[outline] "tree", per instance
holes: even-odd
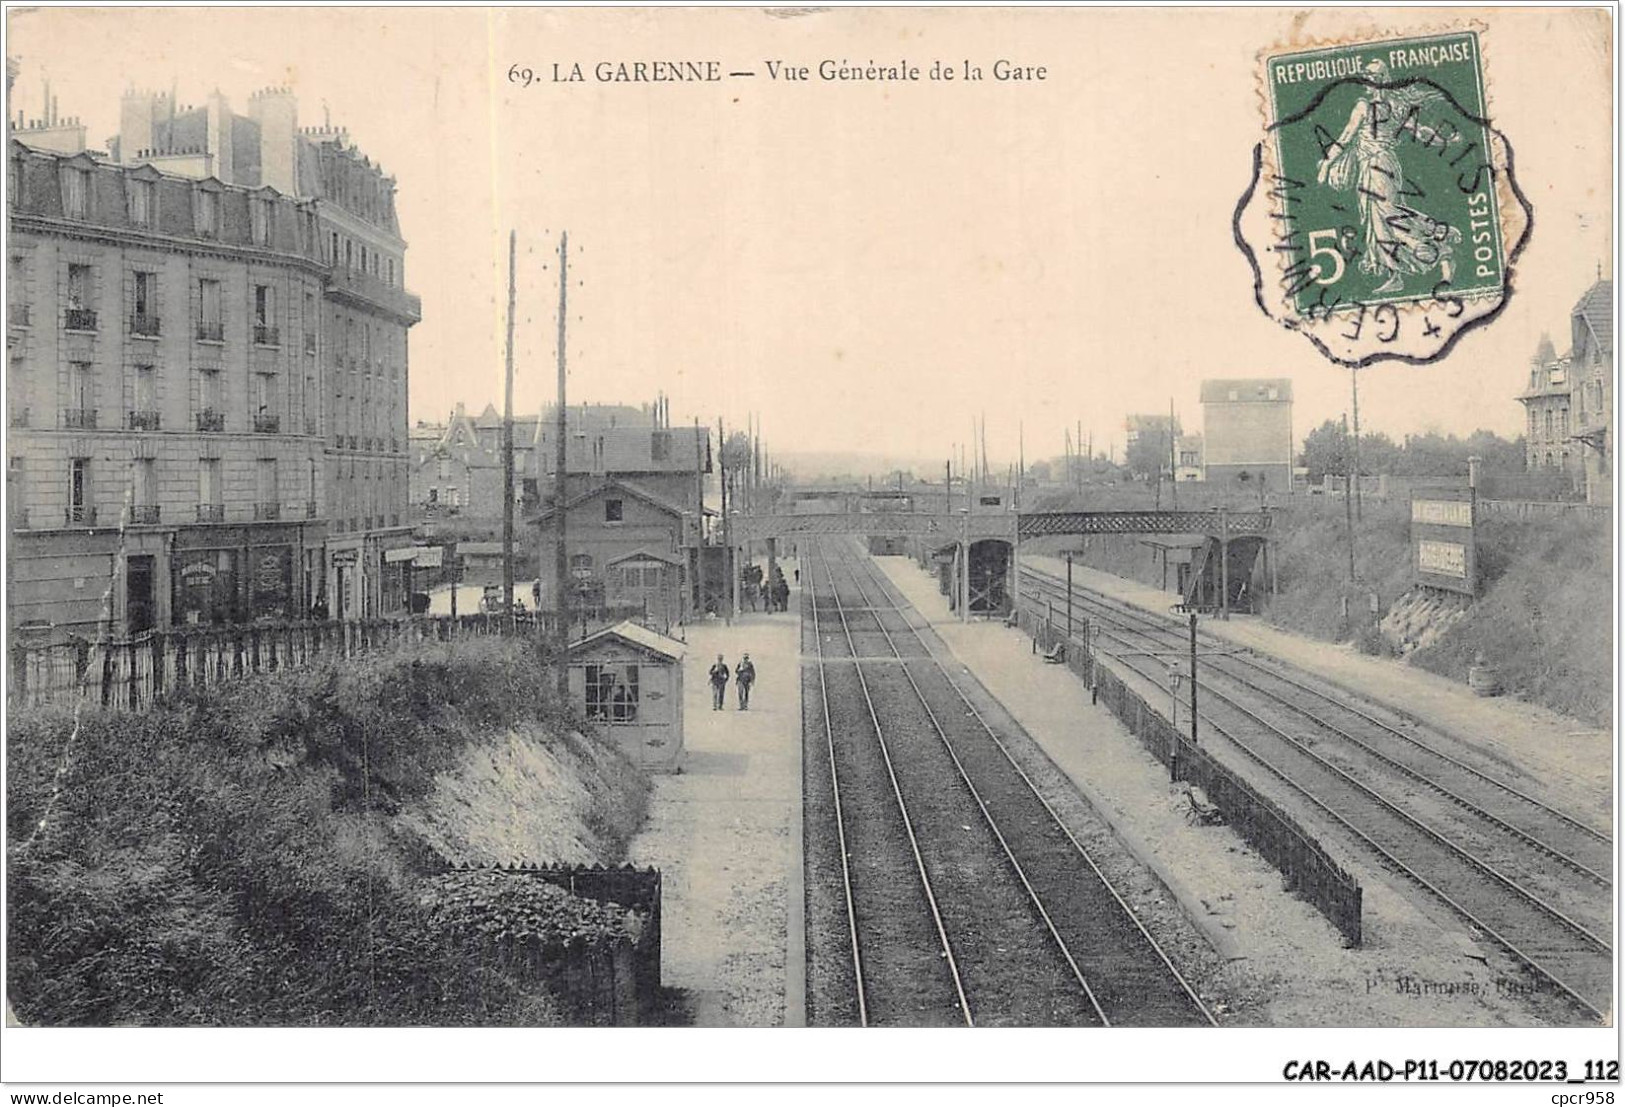
[[[1348,444],[1346,432],[1339,421],[1327,420],[1306,435],[1301,462],[1308,470],[1308,478],[1311,483],[1320,483],[1328,473],[1340,475],[1346,471],[1345,453]]]
[[[736,431],[729,434],[722,448],[723,463],[731,473],[739,472],[750,464],[752,450],[750,437],[742,431]]]
[[[1168,416],[1158,415],[1153,416],[1141,415],[1131,417],[1130,426],[1136,437],[1126,447],[1126,462],[1128,470],[1135,475],[1151,477],[1168,469],[1175,440],[1181,433],[1180,424]]]

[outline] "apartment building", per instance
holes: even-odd
[[[1526,466],[1530,472],[1558,471],[1568,478],[1572,488],[1593,503],[1611,503],[1613,379],[1612,365],[1613,305],[1612,280],[1599,279],[1579,298],[1570,314],[1570,351],[1559,357],[1546,337],[1531,362],[1527,387],[1517,398],[1526,407]]]
[[[128,92],[110,155],[86,150],[83,128],[53,115],[15,126],[8,147],[10,194],[7,306],[11,621],[67,634],[132,633],[157,627],[303,617],[319,606],[336,617],[386,614],[407,608],[404,566],[388,552],[411,545],[407,508],[407,330],[421,315],[418,299],[404,290],[404,246],[395,223],[392,181],[350,146],[342,130],[298,130],[292,96],[266,89],[240,117],[216,94],[204,108],[177,108],[167,94]]]

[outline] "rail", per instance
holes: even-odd
[[[1310,748],[1310,743],[1292,737],[1223,691],[1203,681],[1211,700],[1226,704],[1270,734],[1335,783],[1377,805],[1373,810],[1386,812],[1402,826],[1434,843],[1470,872],[1512,896],[1512,901],[1536,912],[1548,928],[1552,923],[1581,939],[1587,948],[1611,955],[1611,946],[1599,935],[1480,856],[1478,849],[1466,848],[1419,818],[1415,812],[1381,794]],[[1207,725],[1255,763],[1300,794],[1388,861],[1423,886],[1590,1012],[1600,1015],[1604,1004],[1592,1002],[1548,963],[1551,955],[1539,955],[1522,947],[1529,943],[1508,932],[1508,923],[1487,920],[1482,906],[1465,901],[1464,894],[1440,886],[1448,880],[1434,872],[1432,878],[1376,840],[1301,781],[1286,772],[1276,759],[1252,747],[1205,714]],[[1553,857],[1595,880],[1601,875],[1549,845],[1509,826],[1506,821],[1418,773],[1406,769],[1406,773],[1497,828],[1533,845],[1543,856]],[[1172,630],[1142,613],[1118,610],[1103,597],[1095,599],[1089,589],[1078,589],[1090,597],[1079,601],[1098,610],[1115,613],[1127,633],[1146,637]],[[1301,713],[1332,734],[1352,736],[1285,699],[1216,665],[1209,670],[1239,683],[1267,701],[1271,698]],[[1601,839],[1598,832],[1504,784],[1507,793],[1537,805],[1587,834]],[[1431,747],[1389,728],[1421,749],[1436,753]],[[1125,667],[1143,677],[1154,679],[1125,660]],[[1110,634],[1132,647],[1132,643],[1119,632]],[[1135,629],[1135,622],[1152,626],[1152,630]],[[1040,573],[1054,587],[1059,579]],[[1483,780],[1499,785],[1491,776],[1478,774]],[[1543,934],[1538,924],[1532,932],[1539,938]],[[1226,654],[1225,662],[1237,660]],[[1252,667],[1265,668],[1254,661]]]
[[[1176,985],[1176,991],[1205,1025],[1217,1025],[1212,1015],[1134,911],[1084,847],[952,675],[924,635],[911,625],[906,628],[924,651],[925,657],[953,692],[965,715],[975,720],[977,726],[1023,784],[1026,793],[1039,802],[1052,824],[1058,829],[1107,895],[1107,910],[1115,909],[1132,924],[1133,931]],[[906,663],[901,669],[981,813],[1102,1025],[1112,1025],[1112,1020],[1079,963],[1069,942],[1062,936],[1056,922],[971,777],[924,692]],[[877,623],[897,661],[904,662],[904,656],[884,622],[877,618]],[[871,562],[867,567],[869,579],[887,599],[888,587]],[[854,573],[854,578],[864,602],[879,611]]]
[[[823,563],[844,636],[851,654],[867,712],[870,718],[930,912],[964,1022],[968,1026],[974,1026],[975,1022],[965,991],[957,960],[946,932],[941,913],[908,808],[897,777],[895,767],[863,668],[858,662],[859,654],[826,556]],[[822,640],[820,636],[820,664],[823,665]]]

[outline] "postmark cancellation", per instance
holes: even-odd
[[[1513,291],[1514,268],[1533,227],[1533,210],[1514,179],[1512,146],[1490,117],[1480,29],[1266,50],[1260,54],[1259,95],[1264,125],[1253,154],[1252,178],[1235,211],[1235,240],[1253,268],[1255,300],[1269,318],[1306,336],[1329,361],[1354,368],[1389,360],[1421,364],[1441,359],[1470,330],[1488,325],[1499,315]]]

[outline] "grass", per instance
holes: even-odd
[[[436,926],[420,892],[442,869],[438,858],[392,821],[399,810],[429,793],[435,779],[476,736],[523,721],[563,742],[568,726],[552,701],[536,691],[550,686],[540,659],[523,643],[483,640],[450,647],[429,644],[345,663],[271,675],[171,701],[147,713],[32,711],[8,718],[9,999],[23,1022],[45,1025],[466,1025],[555,1023],[558,1007],[545,991],[496,969],[468,937]],[[601,814],[624,840],[646,785],[628,765],[629,815]]]

